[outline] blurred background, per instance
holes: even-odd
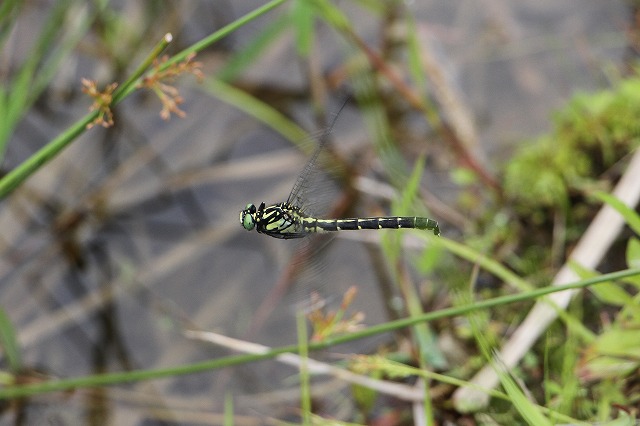
[[[317,291],[329,308],[338,305],[348,287],[357,286],[358,294],[349,310],[365,314],[363,324],[372,325],[405,316],[406,300],[395,282],[394,264],[381,241],[390,231],[339,235],[311,259],[295,258],[306,242],[281,241],[241,229],[237,214],[248,204],[284,202],[320,135],[346,98],[347,102],[331,132],[331,159],[323,162],[342,171],[330,187],[310,188],[310,195],[332,199],[333,212],[343,217],[400,214],[432,217],[439,222],[444,238],[465,241],[525,276],[535,275],[543,283],[564,260],[564,246],[536,264],[511,263],[519,246],[501,233],[536,231],[554,222],[553,209],[544,209],[512,231],[511,209],[506,209],[505,170],[517,150],[535,143],[536,136],[552,131],[554,114],[576,93],[606,89],[632,72],[638,37],[634,2],[585,0],[551,1],[517,0],[447,1],[414,0],[382,2],[337,1],[330,4],[348,19],[341,27],[321,13],[311,14],[297,1],[288,2],[236,29],[195,56],[204,78],[187,73],[170,83],[179,90],[184,117],[161,118],[162,102],[152,90],[140,89],[112,108],[114,126],[94,126],[7,197],[0,204],[0,304],[16,331],[25,381],[175,366],[224,356],[236,352],[183,336],[184,329],[206,330],[274,347],[296,343],[295,308]],[[168,31],[175,38],[165,53],[174,55],[263,4],[257,1],[5,1],[0,7],[0,74],[5,102],[2,111],[3,174],[11,170],[86,114],[93,100],[81,92],[83,77],[97,82],[98,89],[126,79]],[[297,418],[298,396],[296,369],[265,361],[221,370],[105,388],[48,394],[19,404],[4,404],[1,424],[220,424],[226,395],[232,395],[237,424],[262,424],[267,415],[278,419]],[[425,311],[451,305],[449,290],[468,284],[471,265],[461,267],[441,246],[405,235],[400,267],[421,297]],[[317,381],[315,410],[337,419],[357,421],[358,406],[347,383],[325,378]],[[344,353],[402,352],[410,335],[389,333],[332,348],[317,356],[336,363]],[[418,161],[424,161],[418,188],[404,210],[397,204]],[[309,283],[288,281],[289,266],[310,262],[315,277]],[[445,351],[434,353],[430,362],[441,370],[463,365]],[[455,324],[441,324],[440,342],[445,337],[464,352]],[[494,277],[481,275],[477,284],[489,290],[501,286]],[[372,422],[381,415],[374,409],[359,422]],[[394,400],[376,403],[377,407],[396,407]]]

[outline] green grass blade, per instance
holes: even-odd
[[[374,142],[375,149],[393,186],[397,188],[404,188],[409,175],[406,164],[393,139],[391,132],[390,124],[384,109],[382,100],[377,95],[375,85],[368,72],[364,72],[354,78],[354,85],[358,99],[367,99],[366,107],[361,108],[363,120],[370,135],[370,139]]]
[[[14,26],[17,20],[16,19],[20,11],[20,7],[26,3],[21,0],[3,0],[0,4],[0,50],[3,50],[5,42],[7,38]]]
[[[309,137],[307,132],[269,105],[249,95],[245,92],[221,81],[216,79],[211,78],[206,81],[205,86],[206,90],[213,96],[243,111],[271,128],[293,143],[299,143]]]
[[[21,370],[22,365],[19,346],[14,327],[10,319],[4,309],[0,308],[0,347],[2,347],[11,372],[16,373]]]
[[[47,163],[81,134],[85,132],[88,126],[98,115],[100,111],[93,111],[85,116],[74,124],[68,129],[34,154],[6,175],[0,181],[0,199],[5,197],[23,182],[43,165]],[[152,62],[166,46],[170,40],[165,37],[156,47],[143,63],[124,84],[118,87],[113,97],[113,102],[116,103],[133,90],[136,82]]]
[[[295,36],[297,52],[301,56],[305,58],[310,54],[313,41],[314,27],[314,21],[313,2],[309,2],[308,0],[295,0],[292,6],[291,13],[292,24],[295,29],[296,36]]]
[[[635,233],[640,236],[640,215],[637,213],[623,202],[613,195],[602,191],[595,191],[592,195],[597,199],[609,205],[622,215],[626,222]]]
[[[520,291],[528,291],[533,288],[529,283],[508,269],[498,262],[483,254],[465,245],[444,237],[438,238],[433,238],[430,236],[425,236],[424,233],[416,233],[414,234],[426,240],[431,244],[436,244],[440,245],[450,252],[468,261],[473,264],[477,264],[484,269],[514,288]]]
[[[225,396],[224,411],[224,426],[234,426],[234,407],[233,396],[231,392],[227,392]]]
[[[273,349],[265,353],[229,356],[193,364],[185,365],[162,369],[112,373],[23,385],[0,388],[0,399],[18,398],[47,392],[60,391],[83,387],[103,386],[189,374],[218,369],[262,360],[271,359],[282,353],[297,353],[298,345],[291,345]],[[575,289],[586,288],[599,283],[640,275],[640,268],[619,271],[561,286],[550,286],[529,292],[473,302],[471,305],[460,306],[427,313],[415,318],[402,319],[374,326],[349,334],[337,336],[332,336],[321,342],[308,344],[308,350],[321,350],[340,344],[349,342],[408,327],[423,321],[432,321],[443,318],[462,315],[475,311],[533,299],[557,292]]]
[[[626,258],[627,266],[631,268],[635,268],[640,267],[640,240],[637,238],[631,238],[628,243],[626,253]]]
[[[307,322],[303,312],[299,311],[296,315],[297,334],[298,344],[298,353],[300,357],[300,364],[299,368],[300,376],[300,395],[302,424],[311,424],[311,401],[310,380],[308,366],[308,362],[309,351],[307,329]]]
[[[501,361],[485,336],[483,331],[485,324],[480,322],[477,311],[472,314],[468,316],[469,323],[473,331],[473,334],[479,348],[485,359],[492,365],[498,376],[504,390],[510,401],[516,409],[529,425],[540,426],[552,425],[548,419],[542,414],[537,405],[528,399],[514,378]],[[469,304],[473,302],[473,294],[467,294],[462,296]]]
[[[216,72],[216,78],[224,82],[234,81],[245,69],[255,65],[259,57],[268,52],[268,46],[276,41],[289,27],[289,17],[286,15],[281,15],[263,29],[260,34],[253,38],[252,42],[244,47],[231,58],[227,60],[221,69]]]
[[[9,138],[16,124],[21,120],[25,111],[33,102],[35,98],[32,85],[40,63],[55,42],[57,33],[63,28],[62,23],[69,5],[69,0],[64,0],[56,3],[46,20],[33,47],[29,50],[29,54],[13,78],[7,85],[4,112],[2,119],[4,123],[0,128],[0,162],[3,158]]]
[[[68,129],[7,174],[0,181],[0,199],[5,197],[22,183],[43,165],[50,161],[54,157],[72,141],[85,131],[88,124],[92,122],[98,115],[98,110],[86,115]]]
[[[425,161],[424,156],[420,155],[417,159],[412,172],[409,177],[405,187],[401,192],[401,198],[394,203],[394,214],[401,215],[401,216],[410,215],[414,204],[419,192],[421,180],[425,167]]]
[[[391,378],[408,378],[414,376],[423,378],[426,380],[436,381],[456,387],[470,387],[487,393],[492,397],[507,401],[511,401],[510,397],[505,393],[492,389],[484,389],[478,386],[455,377],[437,373],[433,371],[414,367],[376,355],[372,356],[359,356],[350,363],[353,370],[360,372],[366,372],[370,374],[385,375]],[[571,417],[557,413],[552,412],[551,409],[541,406],[536,406],[539,410],[552,416],[559,421],[574,425],[583,424],[587,426],[587,423],[582,423]]]
[[[429,73],[424,68],[421,57],[422,55],[421,49],[423,49],[419,40],[416,26],[415,19],[411,14],[407,14],[406,18],[408,35],[408,67],[420,98],[424,106],[423,113],[425,117],[425,121],[431,124],[434,128],[438,128],[442,125],[441,121],[440,114],[429,98],[428,93],[428,81],[426,77]]]
[[[73,27],[65,23],[65,29],[70,30],[64,36],[60,44],[49,51],[38,73],[34,77],[31,102],[35,102],[36,98],[42,93],[51,81],[58,70],[60,65],[68,56],[72,50],[76,48],[80,41],[84,38],[94,22],[96,18],[107,6],[109,0],[100,0],[94,2],[94,8],[90,9],[87,3],[80,2],[76,8],[85,7],[85,16],[80,17],[74,16]],[[79,15],[78,11],[76,10],[71,12],[75,15]]]
[[[543,415],[538,406],[529,400],[525,395],[514,379],[503,369],[499,369],[498,372],[501,383],[514,406],[529,425],[536,426],[551,426],[552,423]]]
[[[246,24],[283,4],[287,0],[273,0],[250,12],[233,22],[229,24],[207,37],[180,52],[168,60],[160,69],[166,69],[169,65],[180,62],[186,59],[186,57],[192,53],[196,53],[206,48],[232,33]]]

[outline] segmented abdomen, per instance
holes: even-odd
[[[303,219],[304,228],[308,232],[328,232],[346,230],[377,229],[392,229],[413,228],[418,229],[433,230],[435,235],[439,235],[440,233],[438,225],[436,221],[427,218],[417,217],[382,217],[360,218],[338,219],[319,219],[307,217]]]

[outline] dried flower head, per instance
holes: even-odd
[[[321,341],[331,336],[356,331],[363,328],[364,313],[357,312],[345,318],[346,311],[353,301],[357,293],[357,288],[353,285],[345,293],[340,307],[334,311],[324,311],[325,305],[318,294],[312,294],[312,305],[317,307],[308,313],[307,317],[311,324],[313,329],[312,341]]]
[[[167,83],[174,82],[179,75],[186,74],[192,74],[200,81],[205,77],[201,71],[202,63],[193,61],[195,54],[194,52],[186,57],[183,61],[171,64],[163,68],[163,66],[168,60],[168,56],[164,56],[159,60],[154,61],[153,71],[142,80],[138,87],[146,87],[154,91],[160,100],[163,106],[160,115],[164,120],[169,120],[171,113],[183,118],[186,114],[178,106],[185,101],[180,95],[178,89]]]
[[[90,96],[94,101],[90,107],[90,111],[98,110],[99,112],[98,116],[92,122],[87,125],[87,128],[91,128],[95,125],[100,125],[106,128],[113,126],[114,123],[111,109],[111,105],[113,100],[113,93],[119,84],[113,82],[102,91],[97,90],[97,83],[93,80],[83,78],[81,81],[82,83],[82,92]]]

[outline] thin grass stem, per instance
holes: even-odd
[[[32,384],[0,388],[0,399],[6,399],[24,397],[36,394],[67,390],[82,387],[91,387],[112,385],[196,373],[263,360],[271,359],[283,353],[296,353],[299,349],[298,345],[289,345],[271,350],[261,354],[245,354],[225,357],[188,365],[184,365],[163,369],[140,370],[97,375]],[[313,342],[308,345],[309,350],[318,350],[411,326],[423,321],[432,321],[443,318],[463,315],[476,311],[523,301],[528,301],[557,292],[584,288],[601,283],[613,281],[640,275],[640,268],[633,268],[614,272],[560,286],[549,286],[524,293],[510,295],[479,301],[475,301],[471,304],[444,309],[409,318],[401,319],[370,327],[353,333],[332,337],[320,342]]]

